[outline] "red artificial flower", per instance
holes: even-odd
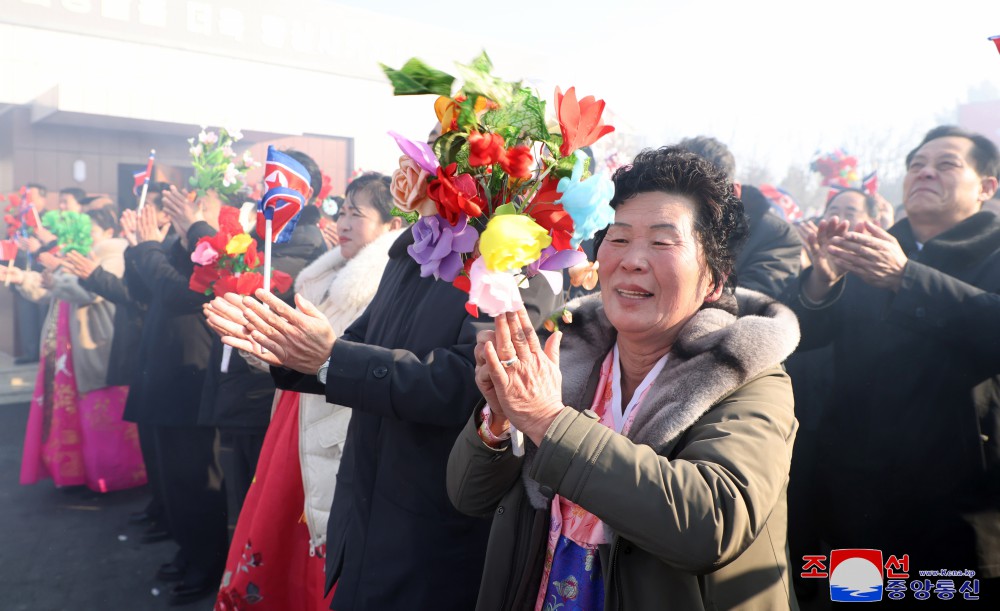
[[[212,288],[212,284],[219,280],[220,276],[219,270],[213,266],[204,266],[196,265],[189,281],[189,287],[191,290],[201,294],[205,294]],[[217,292],[215,294],[222,294]]]
[[[212,248],[222,256],[226,256],[226,247],[234,234],[221,230],[221,229],[208,239],[208,240]],[[236,233],[242,233],[242,229],[241,229]]]
[[[236,280],[236,287],[235,292],[245,296],[252,296],[256,290],[263,288],[264,282],[263,275],[257,272],[243,272]]]
[[[16,234],[20,228],[21,224],[19,220],[15,217],[11,215],[7,214],[4,216],[4,220],[7,230],[8,237],[13,238]]]
[[[532,207],[539,204],[546,203],[554,203],[560,199],[562,195],[558,190],[558,185],[559,179],[549,173],[543,180],[538,190],[532,198]]]
[[[214,294],[217,296],[221,296],[227,293],[237,293],[237,277],[227,270],[218,270],[219,277],[214,286]]]
[[[243,255],[243,263],[251,270],[255,269],[262,263],[262,259],[258,252],[256,241],[252,241]]]
[[[501,168],[510,176],[517,179],[524,180],[531,178],[532,174],[531,166],[534,160],[530,147],[523,145],[517,145],[506,151],[505,155],[500,160]]]
[[[317,206],[329,196],[333,189],[331,177],[322,172],[322,184],[319,193],[316,197]]]
[[[605,107],[605,101],[597,100],[591,95],[578,100],[575,91],[575,87],[570,87],[564,96],[557,86],[555,94],[558,119],[563,138],[560,150],[561,156],[566,156],[580,148],[592,144],[605,135],[614,131],[614,127],[603,123],[601,116]]]
[[[239,221],[239,209],[226,205],[220,207],[219,218],[219,232],[229,234],[230,237],[237,234],[243,233],[243,228]]]
[[[552,246],[558,250],[564,250],[572,248],[570,242],[574,229],[573,221],[569,214],[565,211],[562,205],[550,203],[533,204],[530,206],[529,214],[540,226],[549,231],[552,238]]]
[[[452,225],[456,225],[460,214],[464,212],[468,217],[480,217],[483,213],[482,204],[475,181],[469,174],[455,175],[457,164],[453,163],[445,168],[438,167],[437,176],[428,186],[428,196],[437,203],[437,208],[440,215],[448,220]]]
[[[498,162],[502,164],[505,154],[503,137],[498,134],[492,133],[483,134],[473,131],[469,133],[468,139],[470,152],[469,157],[469,164],[474,167],[483,166],[490,166]]]
[[[453,282],[454,287],[468,294],[471,288],[471,282],[469,274],[471,267],[475,260],[475,257],[469,257],[464,262],[464,268],[463,273],[459,274]]]
[[[291,289],[293,282],[292,277],[288,274],[279,270],[272,270],[271,283],[271,291],[279,295],[286,293]]]

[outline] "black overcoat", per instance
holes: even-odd
[[[329,402],[353,408],[328,526],[327,557],[327,585],[338,584],[331,608],[342,610],[474,609],[491,521],[463,515],[454,509],[446,493],[445,474],[450,450],[481,396],[474,382],[474,349],[478,331],[493,327],[490,317],[473,318],[464,310],[468,295],[444,281],[419,277],[420,268],[405,251],[413,243],[412,232],[404,232],[390,250],[388,262],[377,293],[368,308],[334,345],[326,387],[313,376],[282,369],[271,369],[279,387],[326,395]],[[535,325],[554,307],[555,299],[547,284],[538,277],[525,292],[524,298]]]

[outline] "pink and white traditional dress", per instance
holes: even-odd
[[[121,420],[129,387],[119,386],[100,388],[81,394],[78,389],[74,368],[70,318],[75,309],[66,301],[54,300],[43,333],[41,358],[27,424],[20,477],[20,484],[31,484],[50,477],[58,487],[85,485],[94,491],[105,492],[133,487],[146,483],[146,474],[138,442],[136,425]]]

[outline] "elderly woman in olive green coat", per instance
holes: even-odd
[[[477,609],[778,609],[794,607],[786,548],[786,485],[795,427],[790,380],[779,365],[798,344],[798,325],[790,310],[754,292],[733,289],[732,265],[746,231],[742,208],[722,174],[701,158],[673,147],[644,152],[616,174],[615,221],[598,241],[597,255],[602,293],[571,302],[572,322],[541,345],[523,312],[498,316],[494,331],[481,331],[476,351],[477,380],[486,400],[455,443],[448,466],[448,488],[453,504],[466,514],[494,516]],[[526,454],[521,458],[512,451],[508,427],[513,425],[526,436]]]

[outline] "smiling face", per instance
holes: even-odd
[[[617,207],[614,224],[610,226],[597,254],[602,298],[607,316],[622,338],[661,345],[672,345],[683,325],[708,301],[718,300],[722,287],[712,285],[710,272],[695,230],[696,206],[689,197],[660,192],[639,193]]]
[[[946,230],[979,211],[983,201],[990,198],[995,188],[989,179],[980,178],[971,159],[974,144],[970,139],[959,137],[942,137],[927,142],[913,156],[907,169],[903,187],[905,211],[912,222],[924,225],[936,225],[942,230]]]

